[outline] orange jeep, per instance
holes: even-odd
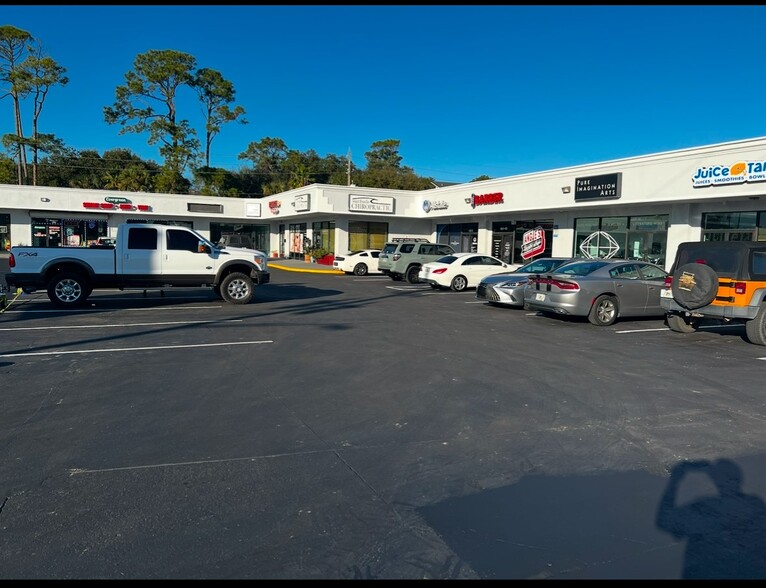
[[[754,344],[766,346],[766,242],[729,241],[725,242],[686,242],[679,245],[674,262],[661,292],[661,306],[665,310],[668,327],[675,332],[688,333],[696,331],[702,318],[713,318],[728,322],[739,322],[745,324],[747,339]]]

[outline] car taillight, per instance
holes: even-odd
[[[554,286],[562,290],[573,291],[577,291],[580,289],[577,283],[562,280],[558,280],[551,277],[543,277],[539,276],[537,277],[532,277],[528,278],[529,282],[527,283],[534,285],[543,285]]]
[[[557,287],[562,290],[577,291],[580,289],[577,283],[570,282],[557,280],[551,280],[551,283]]]
[[[746,286],[747,288],[746,282],[735,282],[734,285],[734,289],[736,294],[745,294],[746,292]]]
[[[431,273],[436,274],[441,274],[445,272],[446,272],[447,268],[438,268],[434,270],[433,269]]]
[[[13,253],[11,253],[9,259],[9,266],[10,268],[14,268],[15,266],[15,258]]]
[[[664,282],[664,287],[669,288],[673,287],[672,286],[672,282],[673,278],[672,275],[669,275],[665,277]]]

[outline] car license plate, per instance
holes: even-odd
[[[535,298],[536,301],[544,301],[545,299],[545,294],[541,293],[536,293]]]
[[[660,296],[661,298],[665,298],[672,299],[673,297],[672,290],[668,288],[667,288],[660,290]]]

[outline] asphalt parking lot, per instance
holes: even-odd
[[[271,283],[258,289],[253,304],[228,306],[204,290],[96,291],[80,311],[55,310],[43,292],[18,297],[0,316],[0,577],[7,579],[649,579],[737,575],[719,564],[727,560],[749,577],[764,577],[766,518],[758,509],[766,495],[765,348],[747,343],[743,327],[712,324],[690,336],[668,331],[661,318],[619,321],[609,328],[478,303],[472,290],[456,294],[374,276],[358,277],[272,270]],[[677,489],[681,505],[707,496],[705,508],[663,511],[663,527],[681,521],[678,537],[658,526],[657,515],[673,469],[683,460],[721,460],[744,478],[739,492],[717,499],[715,467],[685,473]],[[743,503],[749,506],[748,525],[741,524]]]

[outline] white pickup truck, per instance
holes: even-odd
[[[183,227],[154,224],[122,224],[118,226],[115,246],[71,247],[11,247],[9,262],[10,272],[5,275],[6,282],[10,288],[20,288],[27,294],[44,288],[53,303],[61,307],[72,307],[82,305],[94,289],[123,288],[210,287],[225,301],[234,304],[246,304],[251,301],[256,285],[268,284],[270,277],[266,253],[257,250],[231,247],[219,247],[193,230]]]

